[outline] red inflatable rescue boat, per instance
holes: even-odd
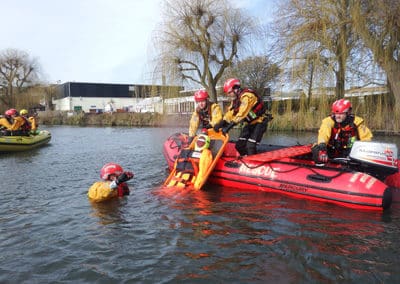
[[[229,142],[208,179],[209,183],[219,185],[227,188],[239,188],[281,193],[294,197],[333,203],[339,205],[357,209],[382,210],[390,208],[394,197],[399,196],[400,177],[397,157],[397,148],[395,144],[375,142],[364,142],[356,141],[348,158],[338,159],[333,160],[323,166],[319,166],[314,163],[311,153],[311,145],[282,146],[274,145],[260,145],[258,154],[244,157],[240,157],[235,148],[234,142]],[[170,170],[173,168],[174,162],[183,147],[187,146],[187,134],[177,133],[168,138],[164,143],[163,152]]]

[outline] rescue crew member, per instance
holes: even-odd
[[[133,178],[134,174],[128,171],[124,171],[122,167],[118,164],[114,163],[106,163],[102,168],[100,172],[100,177],[102,181],[95,182],[89,189],[87,194],[90,200],[95,202],[99,202],[104,201],[110,199],[114,197],[121,197],[127,195],[129,195],[130,191],[128,186],[125,182]]]
[[[266,108],[260,96],[257,95],[254,90],[248,89],[242,89],[239,79],[231,78],[224,83],[224,93],[233,99],[227,113],[226,112],[221,122],[214,126],[214,130],[218,132],[220,128],[224,134],[230,131],[237,123],[245,122],[246,124],[243,128],[236,143],[235,147],[241,156],[248,155],[252,155],[257,153],[256,146],[261,140],[267,129],[268,122],[271,117],[265,114]]]
[[[1,130],[3,135],[9,135],[10,133],[11,127],[13,123],[10,110],[7,110],[5,113],[4,118],[2,115],[0,118],[0,128]]]
[[[197,105],[195,110],[192,115],[190,120],[189,131],[189,143],[192,141],[199,127],[208,129],[211,128],[222,120],[222,115],[223,117],[222,111],[218,103],[213,103],[209,101],[209,95],[207,91],[203,90],[199,90],[194,93],[194,100]]]
[[[10,130],[11,130],[11,135],[29,135],[31,128],[29,121],[25,118],[19,114],[19,112],[15,109],[12,109],[8,110],[13,120],[13,123]]]
[[[364,120],[360,117],[356,116],[351,113],[352,109],[352,105],[350,101],[346,99],[338,99],[332,105],[332,113],[330,116],[323,119],[318,134],[318,142],[312,147],[313,158],[316,163],[323,164],[327,162],[329,158],[347,157],[349,154],[355,140],[365,141],[369,141],[372,139],[373,135],[369,128],[364,124]]]
[[[20,111],[20,115],[26,119],[30,125],[31,128],[30,131],[31,134],[37,134],[37,127],[36,114],[31,115],[33,116],[28,116],[28,111],[25,109],[21,109]]]

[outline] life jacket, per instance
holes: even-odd
[[[359,140],[358,134],[357,127],[354,123],[354,115],[348,115],[345,120],[341,123],[337,123],[336,120],[331,132],[330,139],[327,146],[333,156],[336,157],[344,156],[348,155],[355,140]],[[331,118],[334,119],[334,117]]]
[[[202,128],[204,128],[209,125],[212,118],[211,117],[211,104],[208,100],[205,108],[203,109],[202,109],[198,107],[197,109],[196,107],[196,111],[199,117],[200,123],[202,124]]]
[[[22,116],[21,116],[25,122],[24,123],[20,128],[20,130],[22,130],[24,132],[29,132],[31,129],[31,123],[26,117]]]
[[[257,100],[257,102],[252,108],[247,115],[245,119],[245,120],[249,123],[256,119],[264,114],[267,109],[262,99],[253,89],[245,88],[246,89],[242,89],[240,94],[236,97],[232,104],[232,106],[231,110],[233,110],[233,114],[236,115],[239,110],[241,103],[240,99],[244,93],[251,93],[256,96]]]

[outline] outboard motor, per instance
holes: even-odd
[[[383,180],[390,175],[398,172],[398,150],[396,144],[388,143],[355,141],[352,147],[351,151],[349,155],[350,161],[353,162],[352,165],[356,165],[360,168],[358,170],[365,172],[381,180]]]

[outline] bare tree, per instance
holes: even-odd
[[[239,45],[245,44],[248,37],[254,32],[252,19],[239,10],[233,8],[226,0],[169,0],[165,2],[163,23],[156,38],[160,53],[159,64],[163,70],[163,75],[168,74],[172,77],[177,75],[185,81],[191,81],[207,89],[213,101],[217,101],[216,86],[226,68],[230,66],[238,53]]]
[[[386,73],[389,87],[392,91],[395,97],[397,104],[400,104],[400,16],[400,6],[399,1],[387,0],[376,0],[372,1],[364,0],[356,0],[352,2],[352,9],[351,13],[353,26],[356,33],[360,36],[364,43],[372,52],[375,60]]]
[[[310,73],[310,65],[313,68],[323,67],[325,72],[328,79],[330,71],[335,75],[336,95],[339,99],[344,96],[346,73],[346,67],[351,49],[354,47],[357,39],[353,36],[349,19],[349,0],[288,0],[281,4],[277,18],[274,24],[278,40],[276,47],[281,49],[285,54],[283,56],[286,63],[290,62],[294,66],[300,62],[304,66],[308,66],[305,71]],[[311,60],[313,64],[304,63],[304,60]]]
[[[240,79],[243,86],[244,85],[250,87],[257,91],[258,94],[262,95],[266,88],[271,88],[276,82],[277,77],[280,73],[280,70],[277,64],[270,61],[270,59],[266,56],[252,56],[239,61],[231,66],[227,71],[224,77],[236,77]]]
[[[39,66],[36,60],[29,57],[28,53],[15,49],[7,49],[0,53],[0,100],[8,107],[14,107],[16,104],[16,94],[20,93],[23,87],[31,85],[38,81],[38,76]]]

